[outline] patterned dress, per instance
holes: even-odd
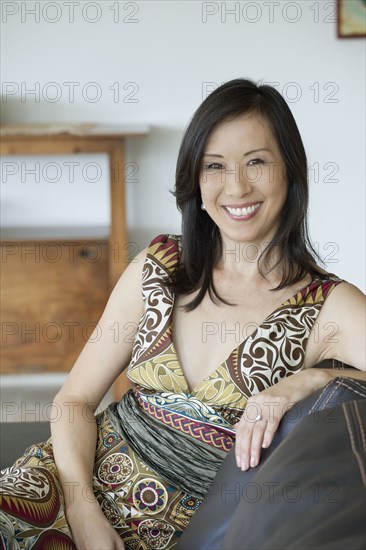
[[[164,280],[178,264],[181,252],[181,238],[173,235],[159,235],[150,244],[143,272],[142,288],[145,310],[139,324],[127,376],[135,384],[118,403],[113,403],[96,416],[98,433],[92,489],[109,522],[121,536],[127,549],[172,549],[207,494],[219,466],[236,439],[233,425],[240,417],[250,396],[303,369],[307,340],[325,299],[341,279],[332,274],[317,278],[271,313],[246,339],[232,351],[228,358],[196,387],[190,390],[179,362],[172,338],[172,316],[174,297],[164,284]],[[76,549],[64,513],[64,499],[57,472],[50,438],[45,442],[31,445],[13,466],[2,471],[0,497],[0,547],[12,549]]]

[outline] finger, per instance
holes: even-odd
[[[279,425],[281,418],[274,418],[269,421],[268,421],[264,435],[262,445],[263,449],[269,447],[273,440],[275,434],[279,426]]]
[[[256,467],[258,464],[260,459],[260,455],[265,434],[267,427],[268,420],[262,419],[255,422],[252,435],[249,460],[250,467]]]
[[[242,423],[240,420],[234,424],[233,427],[234,427],[236,432],[235,437],[235,455],[237,467],[240,468],[241,466],[241,460],[240,449],[241,441],[243,434],[241,429]]]
[[[240,431],[237,431],[236,435],[235,446],[235,455],[237,467],[240,468],[241,466],[241,459],[240,448],[241,444]]]
[[[236,448],[237,456],[237,464],[239,468],[243,471],[248,470],[250,463],[250,449],[251,445],[252,435],[253,428],[251,424],[246,421],[244,421],[241,425],[238,431],[237,442],[237,450]]]

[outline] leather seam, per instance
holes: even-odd
[[[332,366],[333,370],[345,370],[345,367],[343,362],[338,361],[333,358],[332,361]],[[335,366],[336,362],[341,366]]]
[[[349,412],[346,407],[344,403],[343,405],[343,410],[346,422],[349,435],[351,442],[351,447],[357,463],[358,463],[360,472],[364,487],[366,487],[366,475],[365,470],[363,466],[361,458],[359,455],[359,453],[356,448],[354,435],[353,433],[349,415]]]
[[[328,385],[324,387],[323,390],[318,398],[311,408],[309,412],[310,415],[313,411],[314,413],[315,408],[321,400],[325,392],[329,389],[329,385]],[[328,402],[330,398],[336,390],[338,388],[336,387],[333,390],[331,394],[328,398],[326,402]],[[336,381],[335,386],[336,386],[337,382]]]
[[[325,401],[322,405],[321,407],[322,409],[326,408],[326,406],[329,402],[333,396],[334,394],[337,390],[338,389],[337,386],[338,383],[336,382],[334,386],[333,390],[328,396]]]
[[[343,377],[339,377],[339,379],[335,381],[333,390],[327,398],[323,405],[320,407],[324,408],[331,398],[336,390],[337,390],[339,385],[341,385],[345,387],[353,392],[358,395],[365,397],[365,387],[356,380],[352,379],[352,384],[347,383],[347,379]],[[330,381],[329,385],[325,386],[319,397],[313,405],[309,412],[310,415],[316,408],[323,397],[325,393],[329,388],[329,386],[334,381]],[[354,388],[355,385],[359,387],[363,391],[361,392]]]
[[[363,389],[363,392],[358,391],[351,385],[347,384],[347,382],[343,378],[336,382],[339,384],[351,390],[352,391],[356,394],[361,396],[364,397],[366,396],[365,387],[360,384],[355,383],[361,388]]]
[[[364,450],[366,450],[366,446],[365,435],[364,426],[363,426],[359,410],[358,405],[359,404],[355,403],[355,407],[356,411],[357,421],[359,425],[359,430],[360,430],[363,447]]]

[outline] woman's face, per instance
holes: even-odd
[[[253,243],[260,246],[271,241],[278,228],[280,221],[280,214],[287,196],[287,186],[285,165],[274,137],[266,120],[259,116],[246,114],[220,124],[212,133],[206,145],[200,178],[201,197],[207,213],[202,211],[202,215],[209,215],[219,228],[224,242],[228,245],[232,242]]]

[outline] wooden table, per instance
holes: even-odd
[[[107,153],[109,157],[111,211],[111,221],[108,239],[109,249],[118,250],[117,254],[109,253],[108,258],[108,276],[110,291],[112,290],[126,266],[126,253],[128,242],[125,209],[125,179],[124,175],[125,159],[125,141],[127,137],[144,136],[149,133],[149,127],[141,125],[122,126],[118,125],[83,124],[65,125],[55,124],[57,125],[42,125],[2,126],[0,130],[1,139],[0,150],[0,155],[20,155],[88,153]],[[123,372],[114,385],[114,398],[119,399],[121,395],[128,387],[128,382]]]
[[[134,125],[128,126],[114,125],[85,124],[87,125],[74,125],[74,133],[50,133],[54,127],[56,131],[62,125],[29,125],[19,126],[21,132],[17,131],[17,126],[2,126],[0,130],[1,136],[0,155],[9,155],[63,154],[78,153],[107,153],[109,157],[111,209],[111,223],[109,239],[111,245],[116,247],[118,254],[109,256],[109,274],[111,291],[126,266],[123,251],[127,245],[127,231],[125,209],[124,165],[125,161],[125,139],[129,137],[148,135],[150,127]]]

